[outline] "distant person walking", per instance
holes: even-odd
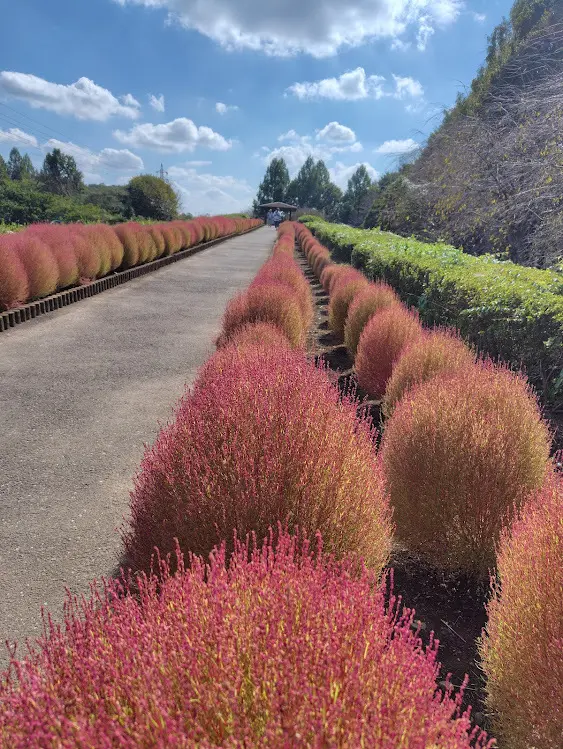
[[[266,221],[268,226],[273,226],[274,224],[274,217],[275,213],[273,209],[270,209],[267,214]]]
[[[274,228],[277,230],[279,226],[282,222],[284,220],[284,216],[280,210],[276,210],[274,214],[273,221],[274,219]]]

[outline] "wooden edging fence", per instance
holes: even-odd
[[[90,297],[97,295],[104,291],[120,285],[200,252],[229,239],[241,236],[256,230],[262,227],[253,227],[245,231],[225,236],[180,251],[172,255],[162,257],[148,263],[118,272],[84,285],[68,289],[40,300],[34,301],[20,307],[0,313],[0,333],[27,321]]]

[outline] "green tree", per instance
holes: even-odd
[[[170,184],[161,178],[151,175],[141,175],[133,178],[126,187],[128,198],[132,209],[137,216],[163,221],[175,219],[178,215],[179,205],[179,198]]]
[[[21,165],[21,170],[20,179],[25,180],[30,179],[34,179],[37,177],[37,173],[30,158],[28,154],[24,154],[22,158]]]
[[[15,147],[13,147],[10,152],[9,157],[7,164],[7,168],[10,179],[15,180],[20,180],[22,177],[22,162],[23,160],[20,151]]]
[[[369,176],[366,166],[362,164],[356,170],[348,181],[347,189],[342,201],[342,205],[340,215],[340,220],[353,226],[360,226],[363,222],[366,215],[370,208],[375,196],[371,179]]]
[[[324,190],[322,197],[322,209],[327,219],[334,222],[338,217],[343,196],[342,190],[338,186],[331,182],[330,182]]]
[[[128,194],[125,187],[114,185],[96,184],[86,185],[81,197],[83,203],[96,206],[114,215],[126,217],[128,204]]]
[[[83,176],[77,167],[75,159],[71,156],[63,153],[60,149],[55,148],[52,152],[48,153],[45,157],[42,169],[39,175],[39,182],[44,190],[54,194],[68,197],[77,195],[84,189]]]
[[[290,181],[289,174],[285,160],[282,158],[274,158],[267,167],[265,175],[259,187],[255,202],[255,209],[262,204],[273,202],[284,202],[287,198],[287,192]]]
[[[6,179],[10,177],[9,176],[7,165],[3,157],[0,154],[0,180]]]

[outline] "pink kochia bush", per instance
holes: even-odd
[[[40,298],[81,283],[88,283],[113,271],[151,261],[165,254],[169,254],[203,241],[206,236],[220,237],[242,232],[260,226],[262,222],[254,219],[233,219],[221,217],[189,221],[178,221],[155,225],[145,225],[132,222],[111,227],[104,224],[85,225],[81,224],[33,224],[24,231],[3,236],[0,240],[0,310],[16,307],[35,298]]]
[[[355,364],[358,382],[363,389],[372,397],[381,399],[384,395],[388,381],[392,374],[394,365],[407,345],[412,343],[423,334],[423,328],[416,314],[406,309],[403,305],[398,304],[389,306],[373,315],[364,328],[361,334],[357,350]]]
[[[244,325],[236,329],[229,338],[218,340],[218,347],[234,344],[238,347],[243,347],[249,345],[258,345],[268,347],[273,349],[286,348],[290,348],[290,343],[279,327],[269,323],[261,322],[257,322]]]
[[[371,568],[381,571],[388,558],[392,530],[370,423],[357,417],[357,404],[349,399],[340,399],[338,390],[329,380],[327,373],[307,361],[304,355],[291,350],[228,346],[218,351],[203,368],[193,389],[178,406],[173,422],[162,430],[154,446],[146,453],[132,493],[130,526],[124,530],[125,549],[134,569],[149,570],[155,546],[164,554],[173,551],[176,537],[183,553],[192,552],[206,556],[216,544],[232,538],[233,530],[242,538],[253,531],[261,541],[278,522],[287,523],[290,531],[298,526],[310,535],[321,531],[327,549],[341,557],[351,552],[360,555]]]
[[[563,741],[563,485],[560,477],[550,477],[543,488],[523,509],[519,518],[503,533],[498,558],[498,581],[493,584],[493,596],[488,605],[488,622],[481,646],[482,663],[487,679],[488,706],[494,716],[493,724],[502,746],[518,749],[537,747],[543,749],[560,749]]]
[[[257,548],[251,543],[239,544],[228,563],[224,547],[215,551],[208,563],[193,557],[186,568],[179,558],[174,576],[164,561],[158,577],[141,578],[139,594],[130,596],[126,583],[111,582],[86,602],[68,601],[64,629],[48,628],[42,646],[21,662],[14,662],[0,693],[0,745],[14,749],[43,749],[47,747],[123,748],[222,747],[321,749],[329,747],[384,749],[485,749],[493,745],[460,709],[461,693],[442,694],[435,685],[438,670],[436,641],[425,648],[412,628],[412,612],[399,613],[394,597],[386,609],[386,589],[372,572],[358,572],[352,560],[336,563],[322,552],[320,538],[312,549],[306,541],[282,535]]]
[[[20,305],[29,297],[29,286],[25,267],[16,252],[11,241],[6,241],[8,235],[4,235],[0,237],[0,310],[6,310]]]
[[[397,538],[412,551],[439,567],[486,579],[496,563],[496,548],[503,528],[530,496],[542,486],[549,469],[550,432],[542,417],[537,401],[524,377],[489,362],[474,363],[470,360],[464,368],[438,375],[412,389],[397,405],[385,428],[380,455],[394,513]]]

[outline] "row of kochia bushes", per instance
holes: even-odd
[[[131,268],[210,240],[242,232],[261,224],[259,220],[217,216],[197,218],[189,221],[174,221],[160,224],[144,225],[133,222],[111,226],[103,224],[84,225],[80,224],[35,224],[20,232],[0,236],[0,311],[17,307],[25,303],[77,285],[87,283],[116,271]]]
[[[461,709],[462,692],[437,690],[437,642],[423,646],[413,625],[413,615],[389,594],[389,581],[383,574],[392,546],[392,515],[371,423],[358,415],[358,404],[350,397],[342,398],[326,371],[309,362],[304,348],[314,309],[310,286],[293,257],[295,229],[284,224],[274,251],[248,289],[229,302],[216,354],[210,358],[143,460],[132,494],[130,520],[124,530],[124,545],[134,569],[145,572],[133,580],[109,583],[89,601],[69,603],[63,628],[48,627],[42,648],[13,666],[0,689],[0,745],[13,749],[55,747],[314,747],[452,749],[493,746]]]
[[[384,282],[369,282],[365,275],[350,265],[332,263],[331,254],[304,225],[297,230],[300,245],[329,297],[329,325],[354,357],[358,383],[368,395],[383,402],[384,430],[378,461],[392,508],[396,539],[427,563],[477,579],[494,574],[486,631],[480,641],[481,662],[487,678],[487,695],[497,734],[506,748],[561,747],[563,736],[563,485],[550,460],[550,432],[525,377],[491,361],[478,358],[453,329],[423,327],[417,313],[404,306],[392,287]]]
[[[322,243],[330,249],[334,259],[351,264],[365,273],[369,279],[387,281],[408,306],[417,308],[423,322],[429,325],[451,325],[457,328],[464,338],[495,359],[499,357],[512,366],[523,367],[529,379],[547,405],[559,408],[563,407],[563,273],[525,267],[489,256],[475,257],[451,246],[439,243],[432,244],[378,230],[361,230],[326,222],[316,217],[305,217],[305,222]]]

